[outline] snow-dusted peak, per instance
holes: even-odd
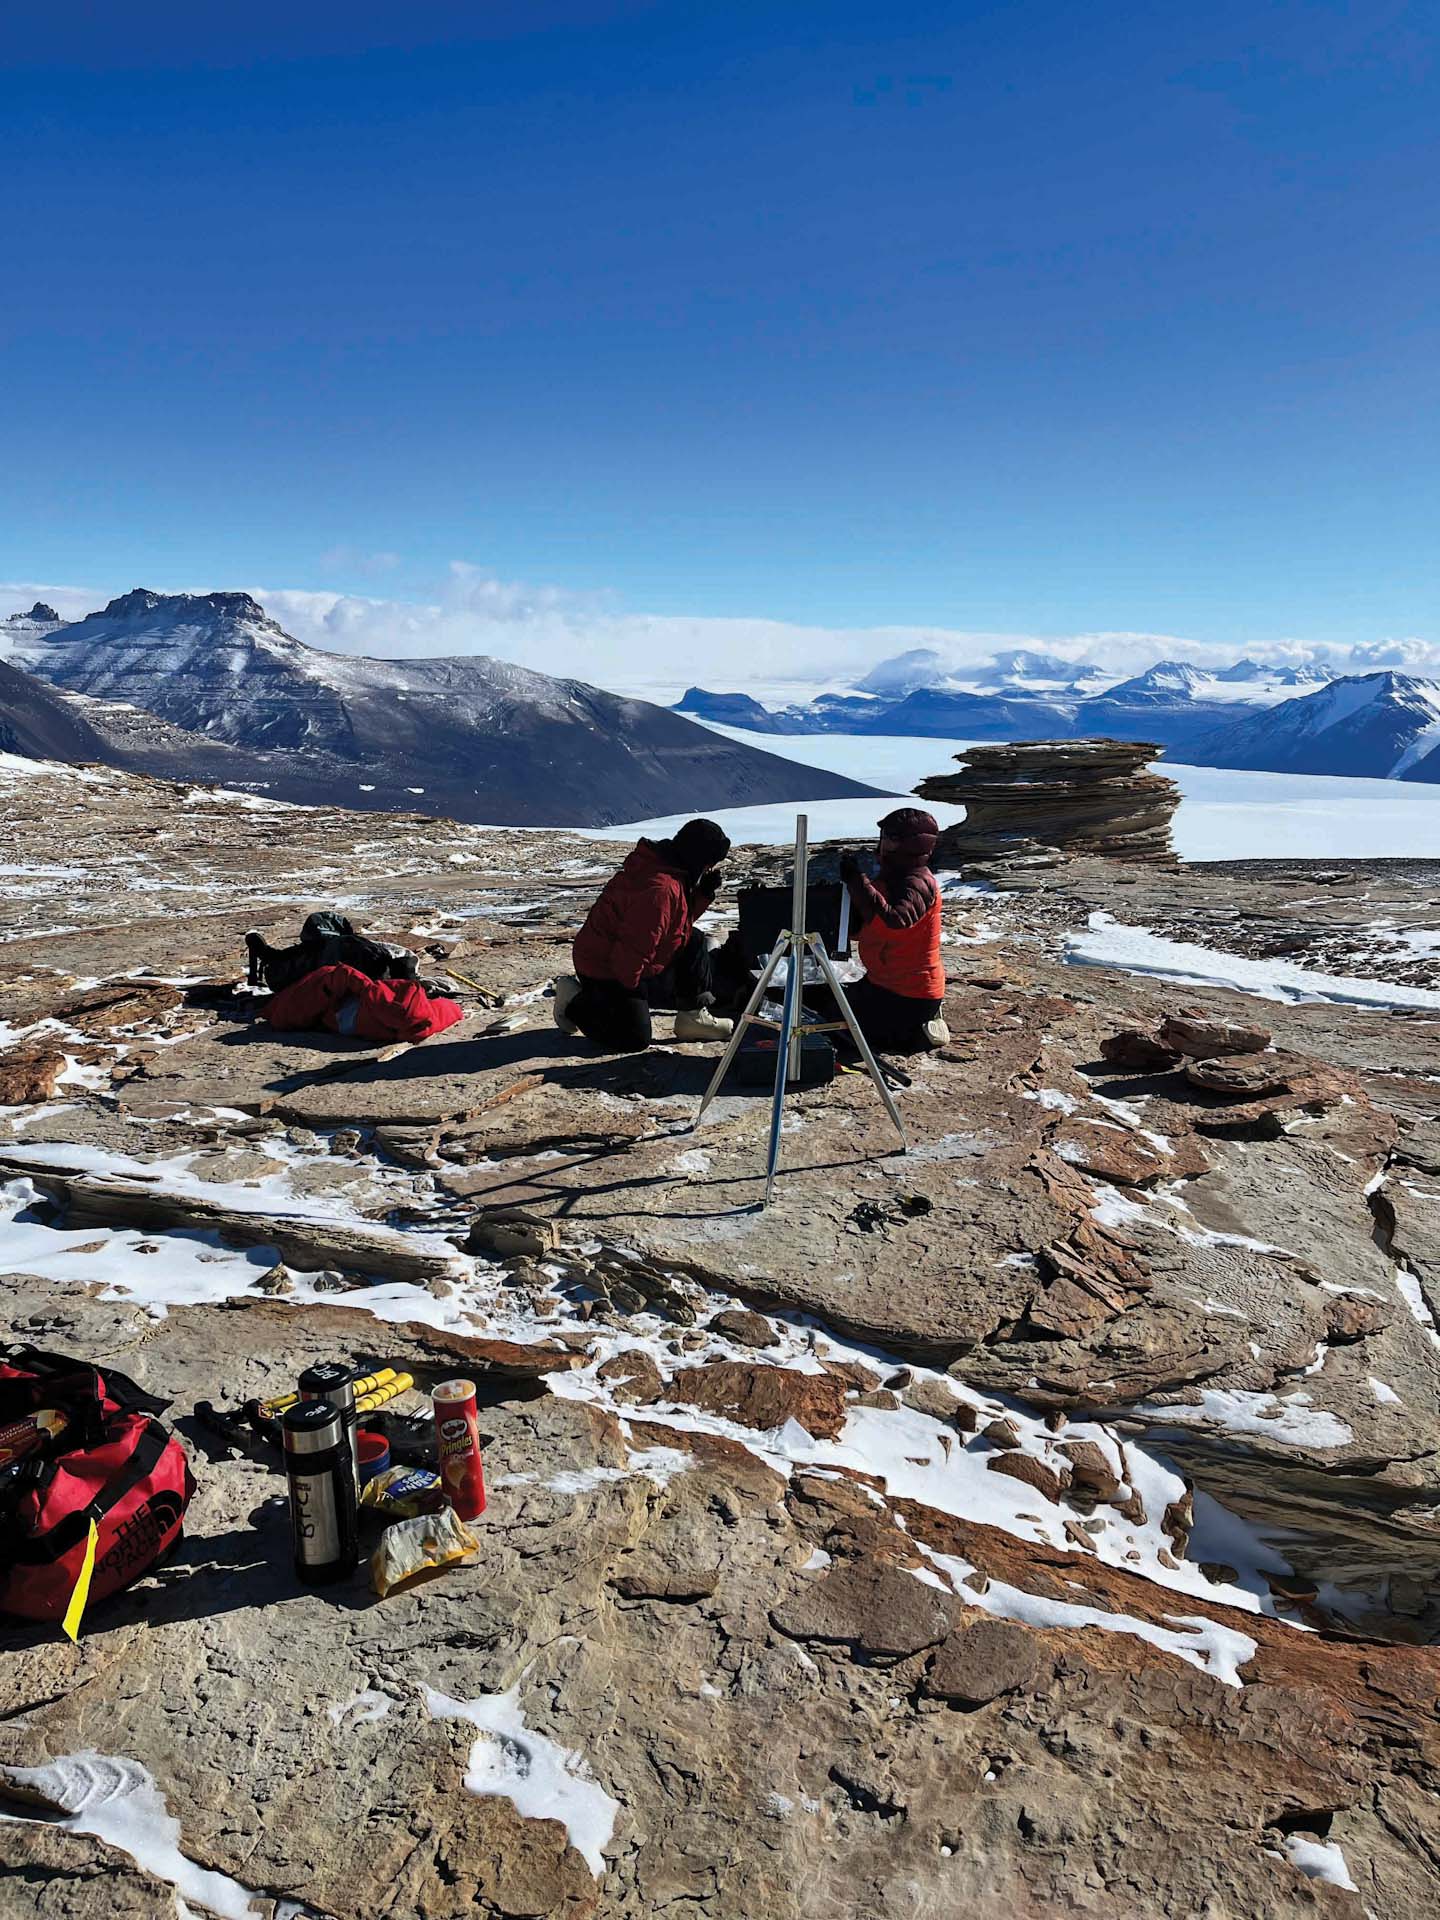
[[[1310,732],[1319,732],[1352,718],[1364,709],[1390,706],[1428,722],[1440,719],[1440,683],[1392,670],[1386,670],[1364,675],[1348,676],[1332,681],[1316,691],[1287,703],[1275,710],[1276,716]]]
[[[949,672],[947,662],[939,652],[932,648],[914,648],[880,662],[855,684],[855,691],[902,697],[914,691],[942,684],[947,680]]]
[[[1253,681],[1264,681],[1278,677],[1278,671],[1247,657],[1224,669],[1215,672],[1213,677],[1219,681],[1229,683]]]
[[[1311,691],[1299,693],[1205,740],[1206,763],[1280,771],[1331,772],[1376,778],[1435,779],[1440,768],[1440,682],[1393,670],[1341,677]]]
[[[11,627],[54,627],[62,624],[61,617],[57,611],[47,603],[37,600],[27,612],[16,612],[8,616],[0,624]]]
[[[1081,676],[1082,670],[1073,662],[1054,656],[1027,649],[1012,649],[996,653],[991,659],[983,677],[1012,682],[1039,682],[1069,684]]]
[[[175,619],[234,618],[269,623],[263,607],[245,592],[215,592],[203,595],[183,594],[159,594],[150,589],[137,588],[112,600],[101,610],[86,617],[86,622],[107,620],[140,619],[156,613]]]
[[[28,611],[12,613],[0,620],[0,658],[23,664],[29,648],[43,641],[63,624],[57,611],[46,603],[37,600]]]
[[[1126,684],[1134,688],[1168,692],[1194,693],[1205,687],[1213,676],[1190,663],[1174,661],[1164,661],[1156,664]]]

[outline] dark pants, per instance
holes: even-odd
[[[644,1050],[652,1039],[651,1009],[693,1010],[711,1004],[714,998],[714,955],[704,934],[696,930],[666,969],[643,980],[632,990],[615,981],[580,975],[583,990],[570,1002],[566,1013],[588,1039],[605,1050],[619,1052]]]
[[[845,995],[857,1023],[872,1049],[888,1052],[907,1053],[929,1050],[933,1044],[925,1035],[923,1026],[941,1012],[943,1001],[914,999],[879,987],[864,976],[845,987]],[[830,988],[822,986],[805,989],[804,998],[805,1008],[823,1020],[839,1020],[842,1016]],[[854,1046],[845,1030],[831,1036],[842,1048]]]

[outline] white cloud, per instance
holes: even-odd
[[[17,611],[28,611],[35,602],[40,601],[52,606],[63,618],[78,619],[114,595],[108,591],[101,593],[94,589],[32,582],[0,582],[0,618]]]
[[[1382,668],[1394,668],[1419,674],[1433,673],[1440,658],[1440,647],[1415,637],[1385,639],[1364,643],[1349,651],[1349,663],[1353,671],[1364,673]]]
[[[971,666],[999,651],[1023,646],[1075,661],[1094,661],[1110,673],[1135,673],[1164,657],[1221,667],[1244,655],[1281,663],[1313,661],[1341,671],[1367,672],[1390,666],[1440,676],[1440,643],[1410,637],[1378,639],[1352,648],[1297,638],[1249,645],[1202,642],[1175,635],[1121,631],[1080,632],[1061,636],[923,626],[832,627],[761,618],[654,615],[626,611],[610,597],[506,580],[467,563],[454,562],[432,599],[418,601],[265,586],[249,589],[283,627],[302,641],[329,651],[397,658],[488,653],[529,667],[655,698],[675,698],[689,684],[783,698],[820,685],[847,685],[883,659],[916,647],[932,648],[956,669]],[[0,582],[0,616],[44,598],[69,617],[79,617],[134,582],[103,590]],[[381,572],[393,555],[350,556]]]

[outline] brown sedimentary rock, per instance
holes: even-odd
[[[1181,1012],[1167,1016],[1161,1023],[1158,1038],[1161,1045],[1179,1054],[1204,1059],[1220,1056],[1256,1054],[1270,1046],[1272,1037],[1268,1030],[1256,1026],[1229,1022]]]
[[[782,1367],[736,1362],[718,1362],[679,1370],[669,1382],[669,1394],[675,1401],[723,1415],[758,1430],[775,1429],[792,1417],[816,1438],[836,1438],[845,1422],[845,1381],[827,1373],[803,1375]]]
[[[597,1370],[597,1377],[605,1382],[616,1399],[624,1404],[641,1405],[652,1404],[662,1396],[664,1383],[658,1367],[652,1357],[641,1348],[619,1352],[603,1362]]]
[[[1038,1689],[1048,1684],[1054,1670],[1055,1658],[1040,1636],[1008,1621],[975,1615],[960,1621],[935,1655],[923,1682],[924,1692],[934,1697],[977,1706],[1011,1693]]]
[[[1119,1495],[1123,1484],[1104,1448],[1094,1441],[1062,1441],[1057,1450],[1070,1464],[1074,1487],[1100,1501],[1111,1501]]]
[[[1091,1177],[1120,1185],[1146,1187],[1172,1174],[1171,1156],[1140,1134],[1082,1118],[1067,1118],[1052,1141],[1052,1149],[1064,1160]]]
[[[1102,1058],[1117,1066],[1141,1072],[1167,1071],[1179,1064],[1180,1054],[1164,1046],[1154,1036],[1137,1028],[1124,1028],[1101,1040],[1100,1051]]]
[[[1243,1099],[1259,1099],[1286,1092],[1289,1087],[1285,1056],[1272,1054],[1247,1058],[1222,1058],[1190,1060],[1185,1067],[1185,1077],[1194,1086],[1232,1098]]]
[[[49,1100],[55,1092],[61,1074],[65,1071],[66,1057],[57,1047],[41,1046],[13,1052],[0,1061],[0,1106],[22,1106]]]
[[[1092,739],[977,746],[960,757],[961,773],[932,776],[915,789],[922,798],[966,806],[966,820],[941,834],[935,864],[946,865],[1014,856],[1026,841],[1071,854],[1088,854],[1150,864],[1175,865],[1168,829],[1180,795],[1175,782],[1145,768],[1162,750],[1153,743]]]
[[[1017,1451],[998,1453],[986,1462],[989,1470],[1001,1473],[1026,1483],[1051,1501],[1058,1500],[1069,1484],[1069,1468],[1062,1471],[1027,1453]]]

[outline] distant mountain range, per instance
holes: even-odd
[[[248,594],[162,595],[139,588],[68,625],[42,604],[0,623],[0,738],[28,756],[89,760],[178,779],[259,789],[272,798],[374,809],[406,809],[501,825],[605,825],[678,812],[868,795],[862,784],[731,741],[663,708],[484,657],[384,660],[327,654],[291,638]]]
[[[691,687],[673,711],[741,729],[785,736],[830,732],[993,741],[1101,736],[1157,742],[1175,759],[1199,765],[1440,782],[1440,684],[1392,671],[1336,679],[1311,665],[1273,667],[1247,658],[1218,671],[1179,661],[1163,661],[1132,678],[1109,681],[1098,669],[1025,650],[1003,653],[962,675],[947,668],[939,653],[918,648],[883,662],[847,691],[822,693],[809,703],[770,711],[748,696]]]
[[[1289,700],[1240,720],[1200,742],[1201,764],[1268,771],[1362,776],[1440,783],[1440,683],[1390,671],[1338,679],[1302,698]]]

